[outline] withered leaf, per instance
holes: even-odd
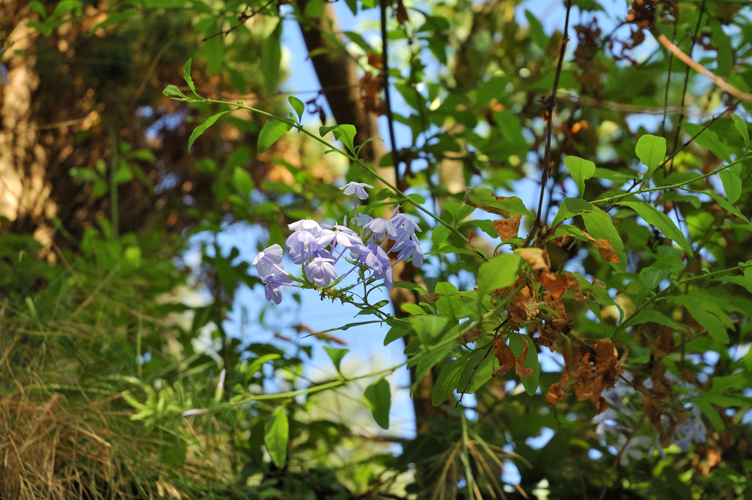
[[[564,395],[560,387],[560,382],[555,382],[557,383],[552,384],[546,394],[546,398],[547,402],[551,405],[555,405],[559,401],[564,400]]]
[[[370,111],[377,115],[383,114],[384,110],[384,106],[381,97],[381,83],[382,79],[381,75],[375,75],[370,70],[364,74],[360,81],[361,93],[361,100],[366,110]]]
[[[607,261],[614,264],[619,263],[620,259],[617,257],[615,252],[611,244],[608,240],[599,239],[595,239],[585,232],[585,236],[590,240],[592,245],[597,248],[601,256]]]
[[[530,264],[534,270],[543,271],[549,271],[550,267],[547,254],[544,249],[534,248],[521,248],[519,249],[515,249],[515,253],[519,254],[522,258]]]
[[[541,285],[558,298],[568,289],[569,283],[569,279],[567,275],[558,275],[545,271],[540,274],[538,278]]]
[[[623,368],[619,363],[618,352],[610,339],[600,339],[595,346],[595,363],[596,373],[609,385],[613,384],[618,376],[623,372]]]
[[[396,18],[399,24],[403,25],[407,22],[409,22],[409,18],[408,13],[404,5],[402,0],[397,0],[397,5],[395,13]]]
[[[524,365],[527,360],[528,350],[529,346],[527,341],[524,336],[520,336],[521,340],[524,342],[525,346],[523,351],[517,359],[516,361],[515,370],[516,374],[521,377],[530,377],[534,371],[530,368],[524,368],[523,364]]]
[[[587,302],[587,300],[576,278],[571,274],[566,274],[568,281],[567,289],[573,293],[576,301],[583,304]]]
[[[518,235],[521,218],[521,214],[511,218],[498,220],[494,221],[492,225],[500,238],[503,241],[516,237]]]
[[[512,351],[502,338],[499,338],[496,342],[494,347],[495,349],[495,355],[499,363],[499,368],[493,372],[493,376],[504,376],[515,364],[515,357]]]

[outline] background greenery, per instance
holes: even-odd
[[[744,93],[752,89],[750,9],[747,1],[573,0],[572,5],[504,0],[386,3],[383,26],[378,3],[345,1],[354,14],[372,20],[353,31],[339,32],[336,9],[322,0],[268,2],[165,0],[27,2],[8,0],[0,8],[3,83],[0,104],[1,315],[0,499],[71,498],[567,498],[752,499],[749,449],[752,277],[744,262],[750,262],[748,100],[740,102],[669,54],[655,39],[662,33],[685,53]],[[558,247],[542,226],[534,243],[548,252],[552,270],[576,273],[588,300],[564,294],[565,311],[584,340],[614,338],[627,376],[603,393],[611,407],[602,414],[589,398],[570,395],[551,406],[545,396],[580,352],[571,340],[558,339],[556,354],[540,346],[539,384],[514,372],[492,378],[495,357],[484,357],[498,324],[484,325],[456,341],[437,328],[405,350],[411,356],[445,342],[429,361],[354,380],[348,371],[312,381],[312,345],[341,348],[353,331],[319,333],[306,325],[306,299],[289,293],[280,308],[258,306],[263,290],[249,263],[256,251],[287,238],[286,224],[308,216],[331,222],[352,208],[337,187],[352,179],[382,187],[374,172],[411,196],[446,225],[405,204],[421,222],[425,248],[436,251],[422,268],[394,267],[404,285],[391,292],[382,310],[410,323],[364,325],[358,334],[411,342],[424,314],[460,323],[435,294],[474,290],[482,261],[471,248],[491,254],[500,242],[487,214],[462,204],[466,188],[491,188],[496,195],[518,195],[534,215],[542,192],[542,222],[552,224],[565,199],[620,197],[650,165],[637,141],[648,134],[665,138],[672,161],[656,171],[652,186],[680,184],[690,189],[658,189],[640,198],[670,215],[692,251],[673,245],[665,228],[624,204],[609,211],[623,248],[619,264],[610,265],[595,248],[575,237],[592,228],[582,216],[569,221],[570,242]],[[291,71],[281,39],[288,30],[301,30],[307,51],[323,91],[298,97],[308,105],[303,123],[312,136],[290,132],[261,153],[257,141],[267,116],[244,108],[225,115],[187,148],[195,127],[232,104],[174,101],[162,91],[170,84],[189,94],[183,73],[186,60],[200,96],[287,117],[292,111],[281,86]],[[410,385],[415,429],[380,433],[363,399],[364,389],[386,372],[393,385]],[[329,153],[316,139],[323,125],[354,124],[356,146],[379,134],[361,150],[364,166]],[[595,173],[578,188],[565,157],[595,161]],[[550,181],[540,188],[549,122],[552,126]],[[389,105],[381,88],[384,39],[388,40]],[[236,227],[249,227],[257,249],[227,235]],[[504,242],[522,248],[536,218],[524,215],[522,237]],[[560,74],[557,70],[566,20],[570,39]],[[688,182],[731,162],[739,162],[724,174]],[[290,438],[275,446],[268,437],[279,437],[286,418]],[[360,321],[343,312],[327,328]],[[454,386],[440,383],[443,370],[460,376]],[[551,90],[557,89],[553,120],[548,120]],[[542,320],[533,318],[524,331],[532,336]],[[380,197],[394,204],[399,196],[386,189]],[[475,381],[468,388],[458,368]]]

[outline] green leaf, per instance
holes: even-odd
[[[289,96],[288,101],[298,116],[300,122],[302,119],[302,117],[305,111],[305,104],[299,99],[293,96]]]
[[[485,347],[466,357],[468,358],[459,377],[457,384],[457,389],[458,393],[472,394],[484,385],[492,376],[494,369],[494,361],[497,361],[493,352],[489,351],[489,347]]]
[[[742,192],[742,181],[739,175],[729,169],[720,172],[719,176],[723,184],[727,199],[732,204],[738,201]]]
[[[399,281],[395,281],[393,285],[395,289],[396,288],[402,288],[407,289],[412,291],[416,291],[426,296],[428,293],[424,288],[414,283],[410,282]]]
[[[662,234],[676,242],[691,258],[694,255],[690,244],[682,232],[678,229],[673,221],[665,214],[650,204],[643,202],[627,202],[621,201],[617,204],[630,207],[634,210],[648,223],[660,230]]]
[[[521,199],[517,197],[498,197],[493,194],[492,190],[479,188],[477,189],[468,188],[465,193],[464,199],[464,203],[478,209],[507,217],[512,217],[520,214],[528,217],[533,220],[535,217],[524,205]]]
[[[588,212],[592,212],[595,208],[593,205],[586,201],[578,198],[568,198],[564,199],[554,220],[552,226],[556,226],[563,221],[578,215]]]
[[[482,264],[478,272],[478,292],[480,296],[484,295],[493,290],[507,287],[512,285],[518,278],[517,272],[522,260],[520,256],[516,254],[502,254]]]
[[[651,265],[640,270],[639,276],[640,278],[640,282],[649,290],[653,290],[657,287],[659,283],[666,279],[671,272],[675,272],[679,270],[675,268],[675,257],[663,256],[658,259]]]
[[[265,443],[274,464],[277,468],[281,469],[285,466],[287,455],[287,449],[289,434],[289,424],[284,405],[274,411],[265,425]]]
[[[260,64],[266,90],[271,93],[276,89],[279,80],[281,57],[281,44],[280,40],[282,29],[282,22],[280,21],[270,36],[266,37],[262,43],[261,60]]]
[[[537,18],[537,17],[528,10],[524,12],[529,25],[529,33],[533,41],[539,48],[546,49],[549,39],[544,30],[541,22]]]
[[[343,358],[349,351],[348,349],[327,347],[325,345],[323,348],[327,353],[332,361],[333,365],[334,365],[337,372],[341,373],[341,362]]]
[[[304,16],[307,18],[318,18],[322,17],[323,13],[326,3],[324,0],[310,0],[306,5],[304,11]]]
[[[271,146],[289,130],[290,126],[286,123],[276,119],[271,119],[264,124],[258,138],[258,154],[263,153],[268,150]]]
[[[626,272],[626,254],[622,240],[609,215],[595,206],[593,211],[581,214],[588,233],[593,237],[597,239],[603,239],[609,241],[616,254],[620,262],[611,265],[621,272]]]
[[[729,344],[729,338],[725,327],[721,321],[714,315],[706,311],[703,307],[702,303],[694,298],[687,296],[676,296],[670,298],[671,301],[683,305],[695,320],[707,331],[709,336],[713,339],[721,342],[724,344]]]
[[[743,220],[748,223],[750,222],[748,218],[743,214],[727,200],[721,196],[709,191],[699,191],[714,199],[723,209],[735,215]]]
[[[223,115],[230,112],[229,110],[221,112],[210,117],[204,122],[202,124],[195,128],[190,137],[188,143],[188,150],[190,154],[192,146],[196,139],[201,135],[213,124]]]
[[[525,344],[523,338],[528,342],[528,351],[526,361],[522,364],[523,368],[531,368],[532,374],[528,377],[520,377],[522,383],[526,390],[527,394],[531,396],[535,394],[539,386],[540,370],[540,365],[535,346],[529,336],[524,334],[515,335],[513,332],[510,336],[509,346],[516,358],[519,357],[524,351]]]
[[[585,189],[585,181],[593,176],[596,170],[596,166],[593,162],[574,156],[569,155],[564,160],[564,165],[570,173],[577,184],[579,189],[580,197],[581,199],[583,197]]]
[[[232,181],[236,188],[243,194],[247,197],[250,195],[254,187],[253,181],[249,173],[244,169],[240,167],[235,167],[233,171],[232,177]]]
[[[749,135],[748,126],[745,120],[738,115],[734,114],[732,117],[735,126],[737,130],[744,140],[745,148],[749,149]]]
[[[720,393],[729,390],[736,391],[747,388],[749,384],[748,383],[749,374],[746,372],[739,372],[734,374],[726,376],[717,376],[712,379],[712,386],[710,391],[714,393]]]
[[[407,312],[412,315],[423,315],[427,314],[425,310],[421,307],[416,304],[406,303],[402,305],[403,311]]]
[[[281,358],[281,355],[276,353],[270,353],[253,360],[247,368],[245,372],[245,378],[246,382],[262,368],[264,364],[270,361]]]
[[[199,95],[196,94],[195,85],[190,74],[191,70],[192,59],[189,59],[185,64],[183,69],[184,75],[184,79],[191,90],[194,94]]]
[[[638,157],[642,163],[649,168],[644,178],[649,179],[652,175],[657,167],[662,163],[666,155],[666,138],[660,137],[648,134],[642,136],[638,141],[635,150]]]
[[[632,316],[631,316],[626,320],[625,325],[634,326],[647,323],[654,323],[672,328],[675,330],[683,330],[683,327],[658,311],[651,309],[644,309],[637,314]]]
[[[177,86],[173,85],[168,85],[163,91],[164,96],[173,97],[184,99],[189,99]]]
[[[47,19],[47,14],[45,8],[42,3],[37,0],[34,0],[29,3],[29,7],[38,13],[42,19]]]
[[[725,428],[723,421],[718,413],[712,405],[708,402],[698,400],[695,403],[710,422],[713,427],[719,432],[723,432]]]
[[[355,152],[354,143],[354,139],[356,135],[356,129],[353,125],[347,124],[337,126],[333,129],[333,133],[336,140],[340,140],[354,155]]]
[[[447,282],[441,282],[436,285],[435,293],[443,295],[437,299],[436,304],[440,315],[445,317],[454,322],[464,317],[463,310],[463,303],[455,286]]]
[[[389,384],[383,377],[365,389],[364,398],[366,403],[371,410],[374,419],[379,426],[384,429],[389,429],[389,415],[391,407],[391,393]]]
[[[718,157],[727,162],[731,162],[731,160],[726,144],[722,142],[717,133],[710,129],[706,129],[694,140],[697,144],[709,150]],[[688,133],[693,136],[701,131],[704,125],[684,123],[683,127]]]
[[[409,322],[403,320],[391,319],[389,323],[391,327],[384,340],[384,344],[385,346],[398,339],[403,337],[411,332],[412,328]]]
[[[743,287],[747,289],[752,294],[752,281],[749,277],[743,276],[727,276],[714,279],[713,281],[722,282],[733,283]],[[752,351],[752,349],[749,350]]]
[[[460,358],[448,361],[442,368],[434,386],[431,397],[433,406],[435,407],[440,405],[457,389],[459,380],[464,368],[471,356],[464,356]]]
[[[432,231],[431,239],[435,247],[446,240],[450,236],[452,232],[450,228],[442,225],[435,227]]]

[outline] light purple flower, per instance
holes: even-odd
[[[397,229],[394,224],[391,220],[387,220],[380,218],[375,218],[364,226],[362,226],[366,228],[373,232],[376,237],[379,238],[386,234],[392,239],[396,239],[398,235]]]
[[[305,268],[305,274],[309,281],[320,287],[324,287],[330,284],[331,281],[337,279],[337,274],[333,266],[334,261],[332,259],[328,259],[317,257],[307,264]]]
[[[344,195],[355,195],[359,199],[363,200],[367,199],[369,195],[365,190],[365,188],[373,188],[373,186],[363,183],[355,182],[351,182],[339,189],[344,190]]]
[[[414,237],[398,243],[390,250],[393,252],[398,252],[398,259],[406,262],[410,259],[412,259],[414,265],[421,267],[424,261],[424,254],[419,244]]]
[[[296,231],[290,235],[286,241],[286,244],[289,250],[290,256],[294,263],[298,265],[305,263],[319,247],[316,237],[311,232],[305,231]]]
[[[319,223],[310,219],[304,219],[288,225],[288,228],[293,231],[306,231],[312,233],[315,237],[319,237],[320,233],[321,227]]]
[[[261,279],[265,286],[265,295],[267,300],[279,304],[282,298],[280,288],[282,286],[291,285],[292,281],[290,277],[287,273],[278,270],[274,270],[269,274]]]
[[[391,220],[398,229],[402,229],[410,234],[414,234],[416,230],[420,233],[422,231],[419,226],[409,215],[402,213],[398,213],[393,216]]]
[[[317,242],[320,247],[325,247],[334,241],[336,244],[346,248],[350,247],[354,244],[362,243],[359,237],[350,229],[345,226],[335,225],[333,229],[326,229],[322,230]]]
[[[270,273],[273,268],[277,267],[281,264],[283,253],[283,248],[276,243],[260,252],[251,263],[256,266],[259,276],[263,277]]]
[[[365,264],[367,267],[375,272],[380,274],[385,272],[386,268],[391,268],[390,260],[385,251],[379,246],[375,244],[369,244],[367,246],[368,254],[361,254],[361,262]]]
[[[356,222],[358,226],[363,227],[373,220],[373,217],[370,216],[366,214],[361,213],[352,219]]]
[[[623,452],[620,459],[620,465],[624,467],[628,466],[631,460],[641,460],[645,454],[645,451],[652,445],[652,440],[647,436],[637,436],[633,438],[625,445],[627,439],[624,435],[620,435],[617,446],[618,450],[623,448]]]
[[[692,409],[685,412],[689,417],[686,421],[676,427],[675,440],[676,444],[685,452],[690,448],[692,442],[699,443],[706,443],[706,437],[707,429],[702,419],[701,411],[697,405],[693,405]]]

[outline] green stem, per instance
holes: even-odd
[[[319,385],[300,390],[281,393],[271,394],[253,395],[238,401],[232,403],[233,406],[245,404],[254,401],[281,399],[290,399],[305,394],[310,394],[338,387],[354,381],[378,376],[391,373],[408,363],[406,361],[393,367],[375,372],[351,378],[343,378]]]
[[[614,196],[603,198],[590,202],[590,203],[595,205],[599,204],[608,203],[628,196],[651,192],[668,190],[676,188],[680,188],[687,184],[691,184],[721,172],[741,162],[746,159],[746,154],[745,156],[710,172],[696,177],[687,181],[677,183],[658,187],[643,189],[630,193],[622,193]]]
[[[338,153],[359,165],[370,173],[392,191],[400,201],[410,203],[418,210],[424,213],[438,223],[446,227],[462,239],[466,245],[470,246],[470,240],[455,227],[447,223],[431,212],[409,197],[383,177],[372,167],[357,157],[352,155],[346,151],[335,146],[304,128],[303,125],[292,120],[279,117],[270,113],[254,108],[235,103],[231,103],[217,100],[203,99],[201,102],[224,104],[230,106],[234,106],[238,109],[243,109],[257,113],[283,122],[287,124],[320,143],[328,147],[332,151]],[[489,257],[482,251],[477,248],[471,246],[471,248],[478,256],[484,260],[488,260]]]

